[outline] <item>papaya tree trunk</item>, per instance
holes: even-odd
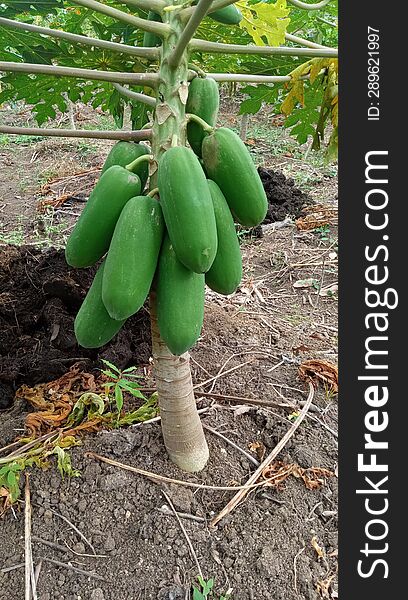
[[[170,458],[178,467],[187,472],[197,472],[203,469],[207,462],[209,453],[201,422],[197,411],[193,388],[190,366],[190,358],[188,352],[180,356],[173,355],[161,339],[157,322],[155,304],[155,295],[152,291],[150,298],[150,310],[152,337],[152,346],[154,365],[154,371],[158,394],[163,437],[166,448]]]
[[[157,387],[163,436],[165,445],[171,460],[181,469],[190,472],[197,472],[203,469],[208,459],[209,453],[202,425],[198,415],[195,401],[188,353],[178,356],[173,355],[160,337],[156,314],[156,294],[152,292],[150,298],[150,309],[154,371]],[[186,50],[176,65],[171,65],[168,60],[183,30],[183,24],[177,11],[167,13],[163,18],[171,25],[171,32],[163,40],[160,53],[159,83],[157,91],[157,101],[152,138],[152,152],[156,161],[171,145],[186,145],[185,107],[187,99],[188,61]],[[150,189],[155,188],[157,183],[157,170],[151,174]]]

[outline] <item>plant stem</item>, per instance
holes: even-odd
[[[128,73],[109,71],[101,71],[89,69],[65,67],[51,65],[9,62],[4,62],[0,61],[0,71],[9,72],[16,72],[34,74],[43,74],[52,76],[69,77],[78,78],[88,80],[98,80],[111,82],[141,84],[154,88],[158,81],[158,75],[155,73]]]
[[[261,75],[239,74],[210,73],[209,73],[207,73],[207,77],[213,79],[218,82],[235,82],[258,83],[283,83],[288,82],[292,79],[290,75],[282,76],[265,76]]]
[[[165,24],[140,18],[101,3],[96,0],[71,0],[76,4],[80,5],[100,13],[107,15],[120,21],[128,23],[136,27],[163,37],[169,33],[169,28]]]
[[[133,172],[136,167],[137,166],[142,163],[147,161],[151,162],[154,158],[153,156],[149,154],[145,154],[137,158],[132,162],[124,167],[128,170]]]
[[[150,96],[141,93],[135,92],[117,83],[113,83],[113,87],[124,96],[134,100],[148,105],[154,108],[156,104],[156,100]]]
[[[199,0],[199,1],[194,10],[188,23],[182,32],[175,48],[169,57],[169,65],[176,66],[179,62],[189,43],[201,22],[205,16],[212,3],[212,0]]]
[[[205,132],[207,132],[211,133],[214,129],[214,127],[210,126],[208,123],[198,116],[197,115],[188,113],[187,115],[186,113],[186,118],[185,120],[187,124],[189,121],[193,121],[200,125]]]
[[[80,138],[91,139],[100,139],[134,141],[150,140],[151,136],[151,129],[135,131],[125,131],[81,130],[59,129],[53,129],[31,128],[22,127],[0,126],[0,134],[13,135],[26,135],[52,137]]]
[[[324,46],[297,36],[291,34],[286,32],[285,36],[286,40],[310,48],[327,48],[327,46]]]
[[[147,58],[153,60],[157,58],[159,53],[157,48],[140,48],[128,45],[93,38],[83,35],[74,34],[54,29],[51,29],[0,17],[0,25],[13,28],[36,33],[66,40],[74,44],[80,44],[114,51],[126,54]]]
[[[156,194],[157,196],[159,192],[159,188],[155,188],[151,190],[150,190],[148,194],[146,195],[153,198]]]
[[[232,44],[227,44],[202,40],[193,38],[190,44],[191,51],[197,51],[211,53],[236,54],[261,55],[293,56],[312,57],[338,57],[338,50],[335,48],[297,48],[284,46],[284,47],[263,46]]]
[[[326,24],[334,28],[337,28],[337,24],[330,21],[322,17],[318,16],[317,15],[316,20],[317,20]]]
[[[190,70],[195,72],[199,77],[204,78],[207,76],[205,71],[193,63],[189,63],[189,65],[188,65]]]

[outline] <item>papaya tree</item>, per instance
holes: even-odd
[[[298,0],[257,2],[250,0],[129,0],[102,2],[95,0],[11,0],[0,3],[0,71],[5,74],[1,80],[0,102],[22,99],[30,103],[40,126],[55,115],[55,106],[64,111],[67,99],[91,103],[109,110],[121,128],[125,103],[130,103],[133,130],[97,131],[0,127],[0,132],[115,139],[119,141],[111,150],[98,181],[65,247],[67,263],[82,269],[102,261],[74,324],[78,343],[85,347],[101,347],[116,335],[127,318],[137,312],[149,297],[154,367],[164,441],[170,457],[181,469],[193,472],[201,470],[208,460],[208,448],[196,408],[188,352],[200,335],[203,322],[205,284],[226,296],[238,288],[243,270],[234,221],[251,227],[263,221],[267,208],[265,193],[249,152],[238,136],[230,129],[217,126],[220,82],[249,84],[248,97],[260,105],[264,96],[256,96],[255,85],[287,85],[282,109],[288,114],[304,102],[304,82],[320,81],[322,87],[318,134],[321,138],[328,118],[336,131],[337,50],[288,32],[291,10],[316,11],[325,7],[329,0],[311,4]],[[295,61],[287,74],[264,74],[265,61],[283,57]],[[213,72],[214,65],[225,65],[225,72]],[[233,72],[244,64],[244,73]]]

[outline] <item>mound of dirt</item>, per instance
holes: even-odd
[[[286,178],[282,172],[278,171],[269,170],[259,167],[258,170],[260,176],[268,199],[268,212],[263,224],[266,224],[282,220],[287,216],[298,218],[302,215],[302,211],[304,207],[313,203],[313,199],[308,195],[295,186],[294,180],[290,178]]]
[[[72,269],[66,264],[63,251],[51,249],[45,252],[29,247],[4,246],[0,251],[0,409],[8,406],[11,402],[17,387],[26,382],[31,384],[50,381],[66,372],[73,363],[83,361],[84,367],[88,371],[102,366],[101,359],[107,359],[122,368],[130,364],[147,365],[151,351],[150,327],[147,311],[143,310],[128,320],[122,329],[112,342],[99,350],[86,350],[77,345],[73,331],[73,323],[79,307],[93,279],[95,268],[85,269]]]

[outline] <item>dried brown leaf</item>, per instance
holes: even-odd
[[[251,443],[247,445],[251,452],[254,452],[257,456],[258,460],[261,462],[265,456],[266,450],[265,446],[261,443],[261,442],[257,441],[255,442],[251,442]]]
[[[338,391],[338,369],[336,365],[327,361],[319,359],[311,359],[303,362],[299,367],[299,375],[302,380],[307,381],[311,380],[316,387],[321,382],[329,391],[337,393]]]
[[[312,540],[311,538],[311,543],[319,558],[325,557],[324,556],[324,551],[319,545],[316,536],[313,536]]]
[[[297,229],[305,231],[308,230],[312,230],[332,223],[336,223],[338,212],[336,208],[325,205],[315,204],[303,209],[303,213],[307,213],[295,221]]]
[[[326,478],[334,476],[334,472],[327,469],[315,467],[309,468],[303,468],[295,463],[288,464],[281,461],[275,461],[263,470],[262,475],[266,480],[272,477],[275,479],[269,484],[279,488],[286,480],[291,475],[302,480],[306,488],[311,490],[320,488],[325,482]]]

